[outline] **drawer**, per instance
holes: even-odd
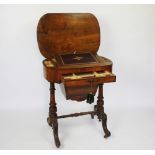
[[[77,101],[81,101],[86,99],[88,94],[91,92],[95,95],[97,90],[98,85],[101,84],[105,83],[114,82],[116,81],[116,76],[113,74],[107,71],[103,72],[93,72],[78,74],[74,74],[63,75],[62,77],[62,81],[64,85],[66,95],[66,99],[77,100]]]
[[[87,82],[86,83],[91,81],[95,82],[99,83],[97,84],[104,83],[115,82],[116,80],[116,76],[114,74],[107,71],[103,72],[92,72],[88,73],[76,74],[72,73],[74,74],[70,74],[62,76],[62,82],[67,84],[68,85],[72,85],[76,84],[77,85],[81,85],[81,81],[83,83]]]

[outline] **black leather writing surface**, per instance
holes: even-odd
[[[69,54],[60,55],[60,57],[64,65],[74,64],[89,63],[97,63],[97,61],[94,55],[90,53],[80,53],[72,54],[73,53]]]

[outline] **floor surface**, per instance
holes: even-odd
[[[68,118],[59,120],[59,135],[61,143],[60,149],[155,149],[155,114],[152,109],[141,109],[141,111],[138,109],[107,109],[108,119],[108,127],[112,134],[108,139],[104,139],[104,134],[102,128],[101,123],[99,123],[96,117],[93,121],[89,115],[76,118]],[[51,127],[49,127],[46,121],[46,114],[42,111],[29,111],[20,111],[14,110],[16,111],[1,111],[0,116],[1,127],[0,128],[0,149],[57,149],[54,144],[53,136]]]

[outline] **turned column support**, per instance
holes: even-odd
[[[101,120],[102,122],[102,126],[105,134],[104,137],[106,138],[110,136],[111,134],[107,127],[107,116],[104,112],[104,105],[103,88],[103,84],[99,84],[98,96],[97,105],[94,106],[94,111],[85,112],[70,114],[69,115],[57,116],[57,109],[55,99],[55,88],[54,83],[50,83],[50,99],[49,116],[47,120],[49,125],[52,127],[53,131],[54,138],[55,144],[58,147],[60,147],[60,142],[58,134],[58,119],[61,118],[71,117],[75,117],[88,114],[91,114],[91,116],[93,119],[96,114],[100,122]]]
[[[104,111],[104,102],[103,98],[104,100],[103,93],[103,84],[99,84],[98,97],[96,109],[97,113],[97,118],[98,116],[99,121],[102,121],[102,125],[105,135],[104,137],[106,138],[110,136],[111,134],[107,127],[107,116]]]
[[[51,123],[56,119],[57,115],[57,109],[55,99],[55,87],[54,83],[50,83],[50,98],[49,111],[49,116],[51,120]]]
[[[100,122],[102,120],[104,113],[104,106],[103,93],[103,84],[99,84],[98,97],[96,111],[97,109],[97,116]]]
[[[50,102],[49,106],[50,104],[49,111],[49,116],[47,120],[49,125],[52,127],[53,131],[54,138],[56,147],[60,147],[60,141],[58,135],[58,128],[57,113],[57,109],[55,99],[55,87],[54,83],[50,83]]]

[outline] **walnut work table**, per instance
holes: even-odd
[[[42,16],[39,21],[37,29],[37,39],[39,48],[41,53],[45,58],[43,62],[44,72],[44,76],[50,84],[50,103],[49,112],[48,123],[52,128],[56,147],[60,147],[60,142],[58,134],[58,119],[62,118],[71,117],[75,117],[90,114],[92,119],[93,119],[96,114],[98,118],[102,123],[102,125],[105,135],[105,139],[111,135],[107,127],[107,116],[104,111],[103,88],[104,83],[116,82],[116,77],[112,72],[112,61],[104,57],[102,57],[97,54],[100,43],[100,30],[98,22],[95,16],[89,13],[49,13]],[[57,116],[57,109],[55,99],[55,83],[63,85],[65,92],[66,99],[76,100],[78,102],[86,100],[90,104],[94,102],[94,96],[99,88],[97,104],[94,107],[93,111],[84,112],[69,114],[67,115]]]

